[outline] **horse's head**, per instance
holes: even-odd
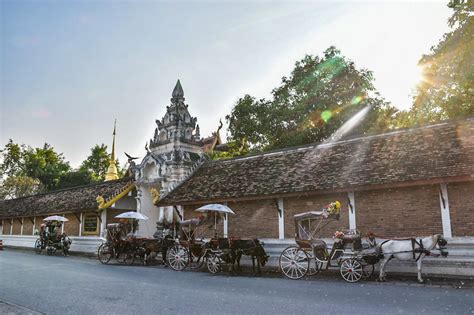
[[[448,243],[446,239],[441,234],[437,234],[439,235],[436,235],[436,244],[438,247],[438,249],[443,257],[447,257],[448,255],[447,247],[446,247]]]

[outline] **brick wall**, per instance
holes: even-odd
[[[463,183],[454,183],[448,184],[448,196],[450,208],[452,232],[453,236],[474,236],[474,182],[465,182]]]
[[[322,230],[320,235],[323,237],[329,237],[333,236],[336,230],[347,229],[349,228],[348,217],[348,210],[347,194],[343,193],[338,194],[333,194],[309,196],[289,198],[284,198],[285,234],[285,238],[294,238],[295,234],[295,225],[293,215],[309,211],[319,211],[331,202],[338,200],[341,202],[341,213],[339,221],[334,221],[330,223]]]
[[[213,237],[215,233],[214,230],[214,220],[212,215],[205,223],[198,227],[197,236],[202,237],[208,238]],[[199,213],[194,210],[198,208],[203,205],[188,205],[184,207],[184,219],[186,220],[198,217]],[[217,232],[218,236],[223,237],[223,219],[219,219],[217,225]]]
[[[439,201],[439,185],[432,185],[393,189],[389,189],[357,192],[355,193],[356,215],[356,221],[357,227],[364,236],[367,231],[372,231],[377,235],[392,237],[405,237],[417,235],[429,235],[438,233],[442,233],[442,226]]]
[[[78,236],[79,234],[79,229],[80,225],[79,221],[77,217],[78,215],[80,218],[80,214],[78,212],[77,216],[74,214],[68,214],[64,216],[70,221],[65,222],[64,225],[64,232],[69,236]]]
[[[23,235],[32,235],[33,233],[33,217],[26,217],[28,218],[24,218],[23,223]]]
[[[11,225],[10,223],[10,219],[6,219],[4,220],[3,221],[3,234],[8,235],[10,234],[10,229]]]
[[[114,217],[120,214],[125,212],[129,212],[131,210],[113,209],[107,209],[106,219],[106,223],[108,224],[113,223],[119,223],[120,219]]]
[[[229,215],[228,235],[235,237],[267,238],[278,238],[278,213],[274,200],[254,200],[256,201],[234,202],[227,203],[228,205],[235,213],[235,215]]]
[[[12,235],[21,235],[21,218],[15,218],[13,221],[13,228]]]

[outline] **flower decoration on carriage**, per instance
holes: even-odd
[[[325,218],[327,218],[331,215],[335,215],[335,216],[339,215],[341,204],[339,201],[334,201],[327,205],[323,210],[322,216]]]
[[[335,239],[342,240],[345,235],[345,233],[341,231],[336,231],[333,237]]]

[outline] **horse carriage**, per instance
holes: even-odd
[[[226,206],[215,204],[211,204],[195,210],[202,213],[207,213],[208,218],[214,219],[214,235],[211,239],[207,241],[199,235],[202,230],[205,219],[202,214],[199,218],[182,221],[180,224],[182,233],[181,238],[175,246],[171,247],[168,253],[168,263],[171,268],[179,271],[188,267],[192,269],[200,269],[205,263],[209,273],[216,273],[223,270],[226,265],[229,270],[233,271],[240,266],[240,260],[243,255],[250,256],[252,260],[254,273],[256,272],[255,267],[257,267],[257,272],[261,273],[261,266],[264,266],[268,259],[262,243],[257,239],[223,238],[217,236],[217,224],[218,216],[224,216],[235,213]]]
[[[39,237],[35,242],[35,249],[36,253],[40,254],[44,250],[46,250],[47,254],[52,255],[58,250],[62,251],[64,256],[68,255],[70,246],[72,242],[68,236],[64,233],[59,232],[64,221],[65,222],[69,220],[65,217],[59,216],[51,216],[44,219],[44,223],[40,226]]]
[[[105,242],[100,245],[98,249],[98,258],[101,263],[108,264],[113,257],[119,263],[129,265],[133,265],[137,259],[141,264],[146,265],[150,264],[153,258],[157,253],[161,252],[165,261],[166,253],[175,243],[174,237],[170,234],[162,235],[156,238],[142,238],[136,237],[133,233],[133,224],[129,224],[125,222],[107,224],[107,232]],[[137,220],[142,219],[147,220],[146,216],[135,212],[128,212],[117,216],[115,218]]]
[[[356,230],[341,231],[337,231],[334,236],[334,243],[331,249],[318,235],[326,225],[340,218],[340,203],[337,201],[332,203],[321,211],[312,211],[294,215],[296,232],[295,239],[297,245],[288,247],[281,253],[279,261],[279,266],[282,273],[287,277],[291,279],[299,279],[307,275],[314,275],[321,271],[334,267],[338,267],[342,278],[348,282],[356,282],[364,278],[371,277],[374,271],[374,265],[380,260],[380,252],[378,246],[363,250],[360,232]]]

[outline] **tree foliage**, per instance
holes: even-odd
[[[50,191],[78,186],[103,181],[109,164],[109,156],[107,153],[107,146],[103,144],[94,146],[91,150],[91,154],[84,160],[79,169],[73,170],[65,159],[62,153],[57,153],[52,146],[46,143],[42,147],[36,148],[18,144],[11,139],[0,152],[0,167],[1,177],[0,198],[14,198],[37,193],[43,191]],[[123,176],[124,170],[118,166],[118,159],[117,164],[119,177]]]
[[[377,114],[381,109],[390,107],[380,96],[374,88],[372,72],[365,69],[358,69],[353,62],[345,57],[334,47],[330,47],[324,53],[322,57],[308,55],[296,64],[290,76],[282,78],[281,85],[272,91],[270,100],[262,99],[258,100],[248,94],[239,99],[226,119],[229,125],[230,140],[240,143],[245,138],[253,150],[267,150],[322,141],[326,139],[336,131],[345,121],[370,104],[372,108],[362,127],[351,131],[353,133],[362,133],[373,129],[376,124],[380,129],[384,122],[377,120]]]
[[[43,186],[39,180],[26,176],[13,176],[15,175],[7,177],[4,181],[3,179],[0,186],[0,199],[6,199],[17,198],[35,194],[42,192],[44,190]]]
[[[401,121],[402,126],[422,124],[449,119],[474,115],[474,1],[450,1],[448,6],[453,9],[453,14],[448,23],[452,30],[444,35],[438,44],[432,48],[429,54],[422,56],[419,63],[423,68],[423,81],[418,85],[412,109],[406,114],[402,114]]]
[[[89,173],[93,181],[97,181],[96,182],[104,180],[109,164],[110,155],[107,152],[107,145],[103,144],[100,145],[96,145],[91,149],[90,154],[82,163],[79,169],[83,172]]]

